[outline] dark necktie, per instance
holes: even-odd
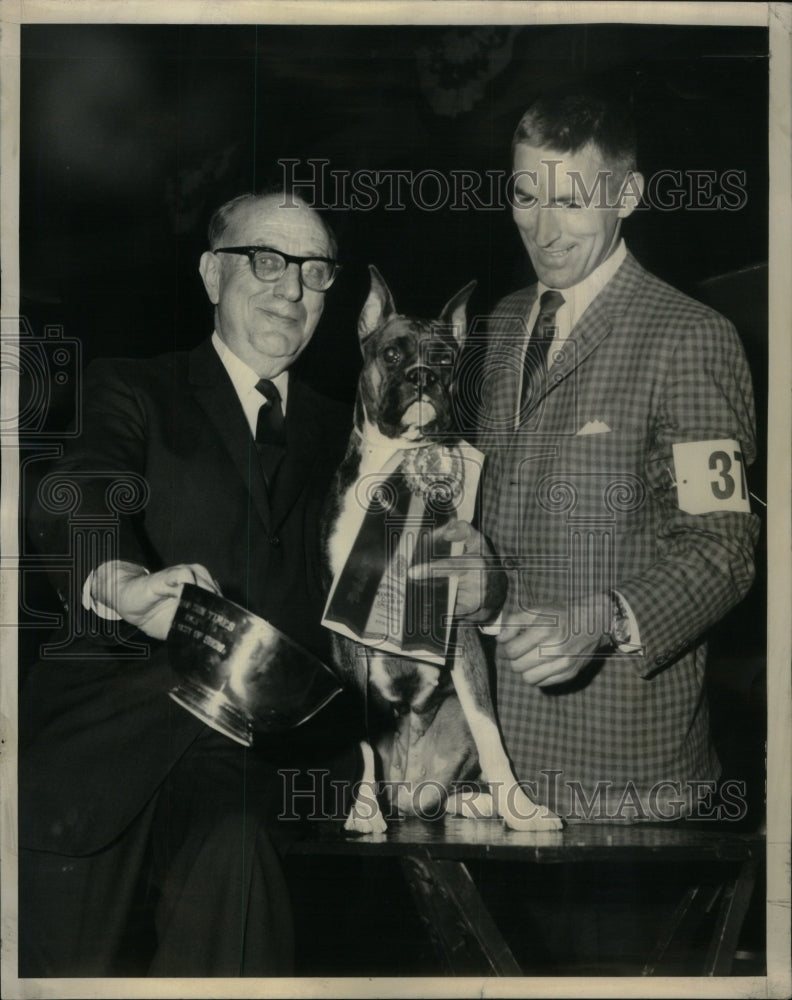
[[[563,296],[558,290],[547,290],[542,295],[540,301],[540,310],[533,327],[525,355],[520,406],[520,415],[524,414],[527,407],[531,407],[538,397],[545,379],[548,353],[556,332],[555,319],[557,311],[566,302]]]
[[[260,379],[255,388],[264,398],[258,414],[255,439],[267,485],[271,487],[285,450],[284,418],[280,394],[273,382],[267,379]]]

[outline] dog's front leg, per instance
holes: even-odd
[[[379,807],[377,796],[377,787],[375,769],[375,760],[373,750],[366,741],[360,743],[363,755],[364,765],[363,776],[356,789],[353,805],[344,827],[347,832],[362,833],[385,833],[387,825]]]
[[[479,639],[472,629],[463,626],[458,629],[458,637],[461,648],[457,653],[451,673],[456,691],[475,743],[483,776],[490,788],[493,812],[502,817],[508,828],[523,831],[541,831],[560,830],[564,824],[552,811],[533,802],[520,786],[511,767],[496,720],[488,678],[487,665]],[[459,796],[460,811],[465,812],[464,796]]]

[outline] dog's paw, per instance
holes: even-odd
[[[550,810],[534,805],[534,815],[530,816],[513,814],[507,810],[503,816],[504,823],[509,829],[520,832],[546,832],[562,830],[564,825],[562,820]]]
[[[381,834],[387,831],[387,824],[378,806],[372,807],[370,800],[362,804],[356,801],[343,827],[346,832],[362,834]]]
[[[563,828],[563,821],[554,813],[545,806],[541,806],[532,801],[521,789],[514,787],[513,794],[505,796],[498,804],[498,811],[507,827],[512,830],[523,832],[534,832],[557,831]]]
[[[450,794],[446,804],[446,813],[472,819],[490,818],[496,815],[495,804],[492,796],[489,792],[468,790]]]

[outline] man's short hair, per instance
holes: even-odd
[[[296,194],[284,191],[282,187],[274,185],[256,193],[248,192],[237,196],[221,205],[213,214],[208,224],[208,244],[210,249],[214,250],[219,246],[235,212],[239,208],[246,205],[253,205],[261,200],[277,197],[281,198],[284,206],[284,211],[296,203],[315,211],[306,201]],[[326,220],[316,213],[319,220],[324,227],[328,238],[329,256],[334,259],[337,255],[337,242],[334,232]]]
[[[635,131],[626,96],[621,102],[600,94],[567,91],[544,95],[537,98],[523,115],[514,133],[512,149],[521,144],[548,148],[559,153],[576,153],[590,143],[598,148],[608,166],[612,168],[618,181],[622,181],[627,172],[636,168],[636,146]]]

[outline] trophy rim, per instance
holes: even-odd
[[[179,605],[167,637],[174,682],[168,693],[174,702],[205,724],[245,747],[254,747],[256,734],[284,734],[302,727],[345,689],[337,672],[319,657],[264,618],[232,600],[193,584],[185,584],[179,599]],[[215,676],[203,676],[189,666],[194,654],[200,659],[200,645],[196,648],[195,639],[184,635],[177,627],[181,612],[189,615],[189,603],[196,605],[195,613],[210,615],[224,610],[232,620],[238,617],[237,625],[244,623],[243,634],[260,635],[262,641],[274,651],[280,648],[283,655],[297,661],[307,677],[306,693],[317,686],[319,697],[301,704],[288,698],[280,713],[266,701],[238,699],[224,690],[225,680],[215,685]]]
[[[276,626],[267,619],[225,596],[216,594],[196,584],[184,583],[179,601],[180,605],[186,592],[209,598],[212,602],[221,602],[237,609],[257,626],[261,625],[274,634],[278,639],[294,649],[303,657],[322,667],[339,685],[343,684],[336,671],[322,659]],[[173,634],[173,623],[172,623],[165,641],[171,641]],[[178,616],[174,615],[174,622]]]

